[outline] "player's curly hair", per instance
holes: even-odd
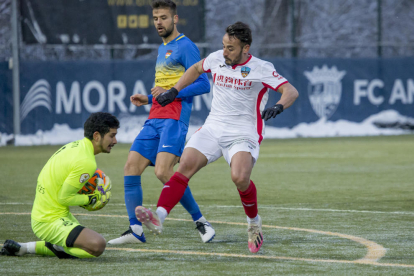
[[[165,8],[169,8],[173,16],[177,14],[177,9],[176,5],[173,1],[169,0],[152,0],[152,5],[151,3],[152,9]]]
[[[93,138],[93,134],[97,131],[99,132],[102,137],[107,133],[109,132],[111,128],[119,128],[120,124],[117,118],[113,115],[109,113],[103,112],[98,112],[96,113],[92,113],[89,117],[84,124],[84,137],[88,138],[90,140],[94,139]]]
[[[240,40],[241,41],[243,46],[246,45],[251,45],[252,43],[252,33],[250,27],[246,24],[242,22],[239,21],[229,26],[226,29],[226,33],[227,33],[229,37],[234,37]]]

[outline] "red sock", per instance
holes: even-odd
[[[243,205],[246,215],[250,218],[254,218],[256,217],[258,213],[257,202],[257,194],[255,184],[250,179],[250,184],[247,190],[243,192],[242,193],[239,189],[238,191],[240,195],[241,201]]]
[[[157,207],[163,207],[169,213],[173,208],[181,199],[184,194],[186,189],[188,185],[189,179],[181,173],[176,172],[167,183],[165,183],[158,201]]]

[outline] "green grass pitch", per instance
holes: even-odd
[[[222,158],[203,169],[190,181],[190,186],[204,216],[211,222],[217,232],[213,243],[203,244],[191,219],[181,206],[175,207],[164,224],[164,232],[161,236],[146,235],[147,243],[139,245],[109,246],[101,257],[87,260],[60,260],[56,258],[27,255],[21,258],[0,256],[0,275],[7,275],[185,275],[405,275],[414,274],[414,135],[403,136],[305,139],[265,140],[262,144],[259,159],[253,171],[252,178],[258,189],[259,214],[263,217],[265,243],[258,254],[251,254],[247,247],[246,218],[236,189],[230,178],[230,169]],[[30,225],[30,213],[35,193],[36,179],[43,165],[59,146],[39,146],[35,147],[0,147],[0,244],[9,239],[25,242],[38,240],[32,232]],[[100,233],[108,240],[117,237],[129,227],[123,200],[123,169],[129,149],[128,144],[120,144],[114,147],[111,154],[101,154],[97,156],[98,167],[111,177],[113,185],[113,199],[103,210],[89,213],[77,206],[70,209],[83,225]],[[149,167],[143,175],[144,206],[155,207],[162,185],[155,177],[153,168]]]

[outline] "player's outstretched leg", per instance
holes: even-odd
[[[161,234],[162,230],[162,222],[157,213],[158,212],[154,212],[150,209],[148,209],[142,206],[137,206],[135,210],[135,213],[138,220],[139,221],[147,227],[150,231],[156,235]]]
[[[43,241],[32,242],[24,243],[19,243],[15,241],[11,240],[6,240],[0,252],[0,255],[11,256],[22,256],[28,254],[33,254],[47,256],[55,256],[61,259],[76,259],[77,257],[71,255],[65,252],[63,247],[54,245],[50,243]]]
[[[198,230],[200,236],[203,242],[205,243],[209,242],[213,240],[215,236],[215,230],[202,214],[199,207],[194,198],[192,194],[189,185],[187,187],[184,194],[180,201],[182,205],[192,217],[193,220],[196,225],[196,230]]]
[[[185,182],[185,191],[180,190],[180,196],[183,191],[184,194],[180,197],[179,201],[185,209],[191,216],[195,224],[198,231],[203,242],[208,242],[212,240],[215,236],[215,232],[212,226],[207,221],[203,216],[198,205],[193,196],[188,184],[189,179],[182,175],[180,180]],[[178,160],[177,156],[168,152],[159,152],[157,156],[157,160],[155,166],[155,172],[157,177],[161,182],[165,184],[164,188],[168,189],[171,188],[170,184],[172,184],[170,180],[178,176],[174,174],[173,167]],[[182,137],[185,138],[185,135]],[[167,181],[169,184],[167,185]]]
[[[143,223],[145,226],[156,233],[154,234],[161,233],[162,229],[162,224],[167,216],[173,208],[180,200],[183,196],[188,185],[189,179],[182,174],[177,171],[164,186],[158,201],[156,213],[141,206],[136,207],[136,213],[137,219]]]
[[[20,243],[13,240],[6,240],[1,250],[0,251],[0,255],[9,256],[22,256],[28,254],[34,254],[48,256],[57,256],[51,251],[45,247],[45,242],[43,241]]]

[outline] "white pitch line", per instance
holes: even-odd
[[[328,209],[306,208],[293,208],[285,207],[269,206],[265,206],[259,205],[259,209],[285,210],[292,211],[306,211],[329,212],[333,212],[354,213],[358,213],[379,214],[402,215],[414,215],[414,212],[391,211],[390,212],[384,211],[380,211],[358,210],[350,210],[332,209]],[[199,205],[199,207],[206,208],[242,208],[242,206],[224,205],[209,205],[207,206],[203,205]],[[6,203],[0,202],[0,205],[32,205],[32,203],[7,202]],[[125,206],[125,204],[121,204],[110,204],[113,206]],[[157,205],[149,204],[151,205],[146,205],[152,207]]]
[[[264,206],[260,206],[259,204],[259,209],[271,209],[282,210],[303,211],[315,211],[336,212],[343,212],[360,213],[364,213],[385,214],[393,214],[410,215],[414,215],[414,212],[400,212],[398,211],[394,212],[378,211],[358,210],[351,210],[331,209],[324,209],[304,208],[292,208],[284,207]],[[243,207],[241,206],[213,206],[216,207],[224,208],[228,208]]]

